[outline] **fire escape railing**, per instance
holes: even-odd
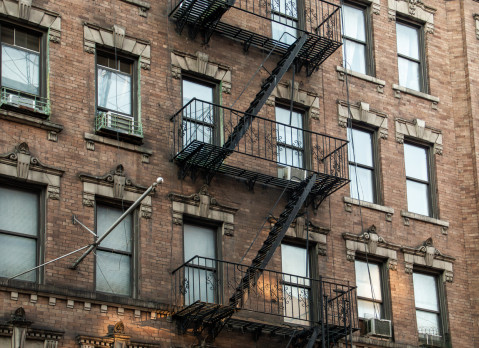
[[[234,149],[232,154],[221,167],[212,169],[222,172],[229,165],[234,165],[235,161],[231,156],[246,156],[267,161],[278,165],[265,166],[256,163],[252,170],[265,174],[276,176],[278,166],[291,167],[300,169],[336,179],[341,186],[348,183],[347,141],[345,140],[256,116],[240,141]],[[241,119],[245,116],[243,112],[213,103],[193,99],[171,117],[173,132],[173,158],[179,162],[191,162],[198,167],[209,168],[215,165],[211,159],[220,151],[227,151],[222,148],[224,142],[229,136]]]
[[[358,327],[356,287],[350,285],[348,281],[340,281],[330,278],[320,276],[319,279],[304,277],[265,269],[244,294],[236,309],[258,313],[257,319],[267,320],[269,323],[279,325],[288,324],[299,325],[304,327],[323,326],[331,332],[340,332],[354,330]],[[172,273],[172,296],[175,315],[180,316],[185,308],[211,304],[227,309],[231,306],[229,300],[241,283],[247,272],[251,272],[251,266],[221,260],[195,256],[177,268]]]

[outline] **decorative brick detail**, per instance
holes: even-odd
[[[271,95],[268,99],[270,107],[275,105],[275,98],[279,98],[285,100],[292,100],[296,103],[302,105],[308,109],[308,116],[313,119],[319,120],[320,111],[319,100],[319,96],[315,92],[309,91],[304,90],[299,88],[300,86],[298,82],[295,82],[293,87],[293,81],[291,80],[282,83],[280,82],[274,90]]]

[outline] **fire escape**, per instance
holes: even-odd
[[[205,330],[212,339],[227,325],[258,334],[265,333],[288,336],[290,347],[327,347],[351,335],[357,328],[355,287],[348,283],[321,277],[317,279],[295,276],[273,271],[266,268],[294,219],[302,207],[310,204],[317,208],[326,197],[348,183],[347,141],[267,119],[257,115],[286,72],[294,65],[296,72],[304,68],[309,77],[340,45],[340,6],[320,0],[305,0],[287,16],[283,8],[294,5],[292,0],[178,0],[172,7],[169,15],[180,34],[186,27],[191,38],[202,32],[205,42],[215,33],[242,43],[245,50],[252,46],[274,52],[281,56],[276,66],[265,81],[245,112],[193,98],[171,117],[174,137],[173,160],[179,167],[179,177],[204,175],[208,183],[217,174],[231,176],[245,181],[252,188],[256,183],[288,189],[288,202],[250,266],[196,256],[173,271],[173,317],[182,333],[192,330],[195,335],[201,335]],[[248,28],[249,24],[266,20],[284,28],[293,28],[297,34],[294,42],[260,34]],[[279,156],[288,150],[292,153],[303,151],[304,163],[287,162],[288,168],[299,177],[278,175]],[[240,311],[256,312],[263,321],[256,323],[234,315]],[[294,140],[296,147],[286,148]],[[265,164],[258,168],[258,160]]]

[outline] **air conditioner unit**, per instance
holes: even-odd
[[[441,347],[443,343],[443,338],[441,337],[443,336],[426,333],[419,333],[419,342],[420,340],[422,346],[431,347]]]
[[[390,320],[382,319],[371,318],[366,321],[366,330],[367,334],[389,338],[392,337],[392,331],[391,322]]]
[[[36,104],[36,103],[35,99],[30,98],[23,96],[15,94],[7,94],[7,104],[12,105],[18,107],[24,107],[30,109],[35,110]]]
[[[305,179],[307,175],[307,174],[306,170],[301,169],[297,168],[284,166],[280,166],[279,168],[278,166],[278,177],[282,179],[296,181],[301,181]]]
[[[127,133],[132,133],[134,130],[134,118],[130,116],[125,115],[112,112],[113,111],[108,111],[105,116],[106,118],[106,126],[110,128],[112,128],[119,131],[123,131]]]

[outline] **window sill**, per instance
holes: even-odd
[[[392,215],[394,214],[394,210],[393,208],[381,205],[363,201],[349,197],[343,197],[343,198],[345,205],[345,210],[348,212],[352,212],[352,205],[359,206],[385,213],[386,217],[386,221],[392,221]]]
[[[140,145],[134,144],[132,143],[114,139],[100,135],[96,134],[85,133],[84,138],[87,143],[87,149],[93,151],[95,150],[95,143],[98,143],[108,145],[130,151],[142,154],[143,156],[142,163],[149,163],[149,157],[153,154],[153,150]]]
[[[22,124],[24,124],[39,128],[44,129],[48,131],[59,133],[63,130],[63,126],[59,124],[51,122],[48,120],[27,114],[22,113],[20,110],[16,111],[12,110],[8,110],[1,108],[0,111],[0,118],[3,119],[8,120]]]
[[[386,83],[384,80],[381,80],[369,75],[364,74],[353,71],[340,66],[336,66],[336,70],[338,73],[338,79],[342,81],[343,79],[344,81],[344,74],[347,74],[351,76],[377,85],[377,90],[379,93],[383,93],[383,89]]]
[[[439,226],[440,226],[443,234],[447,234],[447,233],[449,226],[449,222],[444,220],[435,219],[428,216],[423,215],[410,212],[405,210],[401,210],[401,217],[402,215],[404,221],[404,225],[409,226],[409,219],[411,219],[429,223]]]
[[[433,109],[437,109],[437,105],[440,101],[439,97],[438,97],[421,92],[401,86],[394,84],[393,83],[392,88],[395,92],[395,97],[400,99],[401,97],[401,92],[404,93],[418,97],[432,102],[432,107]]]

